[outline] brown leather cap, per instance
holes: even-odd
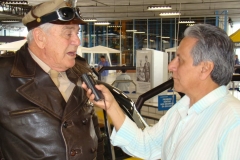
[[[30,30],[37,27],[42,24],[47,23],[62,24],[66,25],[71,24],[80,24],[85,25],[86,23],[79,17],[75,14],[75,17],[72,19],[68,21],[63,21],[59,20],[57,14],[54,12],[60,8],[67,7],[71,7],[69,3],[64,1],[65,0],[54,0],[52,1],[48,1],[37,5],[32,8],[30,12],[23,17],[22,22],[28,29],[29,30]]]

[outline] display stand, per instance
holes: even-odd
[[[164,52],[145,48],[141,50],[137,50],[136,55],[136,75],[137,79],[136,83],[137,87],[137,93],[140,94],[144,93],[149,90],[167,81],[168,79],[168,54]],[[152,102],[157,103],[158,101],[158,95],[148,100],[147,102],[152,103]],[[161,95],[166,93],[167,92],[162,92]]]

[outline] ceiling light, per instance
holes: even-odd
[[[1,20],[1,22],[20,22],[20,20]]]
[[[132,33],[139,34],[144,34],[146,32],[134,32]]]
[[[164,12],[166,13],[161,13],[158,15],[163,16],[170,16],[181,15],[181,13],[179,12],[167,12],[169,13]]]
[[[83,19],[83,21],[88,22],[93,22],[97,21],[97,19],[91,18],[85,18],[87,19]]]
[[[161,10],[172,9],[172,7],[170,6],[149,6],[148,5],[147,10]]]
[[[112,25],[108,26],[108,28],[121,28],[123,26],[119,25]]]
[[[179,21],[179,23],[195,23],[195,21]]]
[[[154,42],[154,40],[150,39],[149,40],[150,42]],[[144,41],[147,41],[147,39],[144,39]]]
[[[163,36],[155,36],[158,37],[165,38],[169,38],[171,37]]]
[[[5,4],[10,5],[28,5],[28,1],[6,1]]]
[[[137,30],[126,30],[126,32],[137,32]]]
[[[93,24],[98,25],[109,25],[111,23],[107,22],[96,22]]]
[[[194,26],[194,24],[192,23],[190,23],[185,26]]]

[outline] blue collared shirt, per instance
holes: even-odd
[[[102,66],[101,67],[105,66],[109,66],[109,62],[107,61],[103,62],[101,60],[98,64],[98,67]],[[108,70],[104,70],[101,74],[101,76],[108,76],[109,71]]]

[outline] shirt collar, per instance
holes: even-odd
[[[32,57],[41,68],[47,73],[49,73],[51,69],[49,66],[40,59],[28,48],[29,52]],[[66,72],[59,72],[61,77],[66,78],[67,76],[66,77]]]
[[[215,102],[223,97],[229,93],[229,90],[228,92],[227,86],[221,86],[217,88],[206,95],[192,106],[189,110],[189,112],[193,112],[193,111],[197,113],[198,114],[199,114],[204,111],[204,110]]]
[[[206,95],[192,106],[193,107],[189,108],[190,102],[190,100],[188,96],[186,95],[178,101],[177,105],[179,114],[180,114],[181,118],[187,117],[186,116],[194,113],[199,114],[205,110],[205,109],[211,105],[216,101],[220,99],[229,93],[227,87],[228,86],[220,86]]]
[[[49,72],[51,68],[41,60],[28,48],[30,54],[34,60],[34,62],[35,60],[37,64],[47,73],[49,73]]]

